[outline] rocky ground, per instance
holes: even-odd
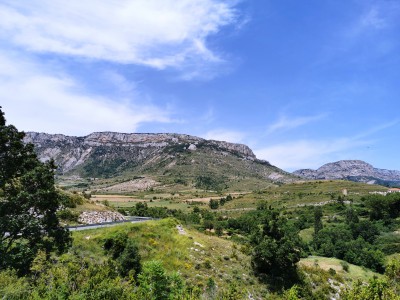
[[[85,211],[80,214],[80,215],[78,219],[78,222],[84,224],[94,224],[108,222],[122,221],[125,220],[124,216],[121,214],[117,212],[109,211]]]
[[[153,187],[160,184],[159,183],[152,179],[148,178],[139,178],[141,179],[137,179],[128,181],[114,185],[97,190],[99,191],[114,192],[118,193],[125,192],[129,192],[145,190],[152,187]]]

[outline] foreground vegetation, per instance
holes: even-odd
[[[33,147],[22,142],[23,135],[11,125],[7,125],[0,109],[0,218],[0,298],[5,299],[290,299],[400,299],[400,265],[398,257],[400,250],[400,193],[382,195],[369,193],[384,191],[383,187],[336,181],[303,182],[284,185],[268,185],[256,191],[231,194],[206,190],[215,182],[206,177],[197,178],[196,189],[177,192],[151,189],[147,192],[141,191],[143,199],[136,199],[137,195],[129,195],[128,205],[116,207],[106,199],[94,201],[90,191],[68,193],[54,187],[54,163],[41,163],[36,157]],[[114,227],[71,233],[58,222],[76,223],[80,211],[94,208],[98,210],[118,209],[122,214],[157,217],[161,220],[138,224],[125,224]]]
[[[392,299],[397,295],[395,275],[390,278],[382,275],[395,265],[389,258],[399,252],[400,238],[397,232],[399,225],[400,194],[392,194],[385,196],[369,193],[386,190],[382,187],[342,181],[319,181],[284,185],[244,194],[223,195],[209,194],[209,198],[196,191],[199,201],[189,201],[180,199],[184,193],[178,193],[168,201],[159,198],[171,197],[171,194],[161,194],[156,191],[142,192],[142,201],[133,201],[131,197],[119,211],[125,214],[163,218],[174,217],[191,231],[190,237],[202,232],[212,240],[210,247],[230,240],[232,253],[219,255],[220,260],[194,264],[194,269],[186,269],[178,264],[171,264],[171,258],[166,260],[165,267],[168,272],[178,271],[189,286],[198,288],[198,297],[203,297],[209,280],[217,284],[219,294],[214,293],[211,299],[219,299],[224,291],[229,290],[232,282],[236,286],[257,298],[310,299],[327,299],[341,293],[343,299],[361,299],[356,297],[370,293],[385,295],[383,299]],[[223,265],[232,266],[238,254],[243,256],[238,260],[248,263],[238,267],[232,274],[230,269],[224,269]],[[198,276],[203,265],[206,265],[204,277]],[[239,278],[244,270],[247,275],[247,282]],[[190,257],[176,255],[185,262],[190,261]],[[247,297],[242,294],[232,299],[241,299]],[[227,280],[220,274],[231,274]],[[212,258],[218,251],[206,255]],[[112,208],[115,203],[111,202],[107,204]],[[373,290],[367,290],[368,286],[373,286]],[[162,257],[153,258],[163,261]],[[159,243],[164,246],[166,240]],[[193,270],[197,275],[193,279]],[[144,246],[146,239],[141,239]],[[100,199],[108,199],[106,195]]]
[[[271,289],[273,282],[257,277],[252,268],[252,252],[248,254],[247,248],[218,237],[203,234],[195,230],[183,228],[183,232],[177,228],[179,222],[173,218],[139,224],[125,224],[110,228],[97,229],[74,233],[72,246],[68,253],[47,258],[44,252],[39,252],[32,264],[29,275],[20,278],[13,270],[0,271],[0,296],[5,299],[238,299],[246,299],[250,295],[256,299],[326,299],[330,295],[341,293],[343,299],[375,299],[366,295],[387,295],[379,299],[395,299],[400,278],[400,267],[398,261],[389,263],[384,276],[377,276],[371,273],[361,275],[362,269],[352,265],[346,271],[340,261],[328,262],[322,257],[309,258],[313,263],[308,265],[304,259],[296,269],[296,282],[285,291],[278,290],[274,293]],[[369,280],[370,285],[360,284]]]

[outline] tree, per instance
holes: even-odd
[[[357,213],[353,208],[354,207],[349,207],[345,212],[345,218],[346,224],[351,225],[359,222],[359,219]]]
[[[122,276],[126,276],[130,273],[135,279],[141,270],[141,256],[140,256],[138,247],[133,240],[128,240],[124,250],[119,257],[117,261],[119,265],[119,269],[120,273]]]
[[[322,220],[323,213],[322,212],[322,208],[320,206],[316,206],[314,209],[314,231],[316,235],[323,227]]]
[[[184,283],[179,275],[180,274],[176,274],[168,275],[165,271],[164,267],[160,261],[148,261],[143,264],[143,270],[138,276],[138,281],[139,285],[138,292],[140,299],[153,299],[157,300],[178,299],[183,299],[184,287]]]
[[[209,207],[212,209],[218,209],[219,205],[219,201],[218,200],[210,199],[209,203]]]
[[[54,172],[56,168],[52,160],[44,164],[38,160],[32,144],[23,144],[24,133],[19,131],[12,125],[6,125],[4,114],[0,106],[0,258],[0,269],[11,267],[17,269],[20,275],[28,272],[31,263],[39,250],[44,250],[47,254],[52,250],[65,251],[71,240],[68,230],[60,226],[56,212],[60,205],[61,197],[54,185]]]
[[[105,239],[103,247],[112,257],[117,263],[117,268],[120,274],[124,277],[130,275],[136,279],[141,270],[141,258],[138,247],[135,242],[131,239],[129,239],[126,233],[117,232],[117,233]]]
[[[287,220],[280,216],[277,211],[270,210],[266,212],[265,218],[263,224],[263,229],[252,237],[252,241],[254,246],[252,256],[252,265],[256,273],[262,275],[266,275],[276,281],[275,284],[281,284],[285,285],[290,284],[297,275],[297,268],[296,263],[300,260],[301,248],[301,241],[296,231],[292,228],[288,228]]]

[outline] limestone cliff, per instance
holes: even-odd
[[[58,166],[58,174],[74,174],[84,177],[112,177],[126,173],[138,175],[167,175],[196,177],[206,174],[213,174],[216,178],[224,177],[239,178],[251,177],[282,182],[291,181],[296,177],[271,165],[266,161],[259,160],[248,146],[241,144],[230,143],[222,141],[208,140],[189,135],[162,133],[158,134],[148,133],[134,133],[98,132],[82,137],[67,136],[59,134],[52,135],[44,133],[28,132],[25,138],[25,143],[33,143],[40,160],[45,161],[53,158]]]

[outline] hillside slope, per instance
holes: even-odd
[[[293,172],[293,174],[307,179],[342,179],[360,182],[392,186],[396,186],[400,185],[400,171],[393,170],[379,169],[361,160],[344,160],[326,164],[316,170],[308,169],[303,169]]]
[[[52,135],[43,133],[27,132],[25,142],[34,144],[39,157],[43,161],[53,158],[58,166],[58,175],[76,175],[86,178],[110,178],[118,176],[139,176],[150,177],[165,183],[180,183],[186,185],[195,185],[210,189],[222,189],[234,182],[250,180],[260,182],[292,182],[296,177],[262,160],[257,159],[251,149],[245,145],[204,139],[188,135],[178,134],[129,134],[109,132],[93,133],[84,137],[76,137],[61,135]]]

